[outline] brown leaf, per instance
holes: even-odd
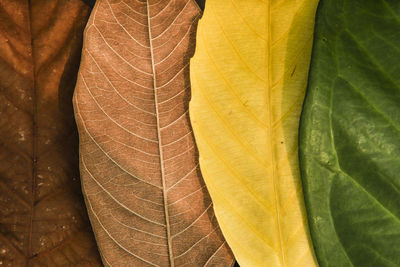
[[[199,171],[197,151],[189,122],[188,105],[190,96],[189,61],[194,51],[194,38],[200,11],[194,0],[178,0],[162,1],[156,0],[136,1],[98,0],[86,28],[83,54],[74,101],[75,110],[80,134],[81,169],[83,188],[90,217],[105,265],[121,266],[233,266],[233,257],[222,236],[213,212],[212,203]]]
[[[74,123],[71,99],[79,63],[83,29],[87,20],[89,8],[79,0],[15,0],[11,1],[0,1],[0,266],[101,266],[97,250],[87,217],[80,191],[77,148],[77,135]]]

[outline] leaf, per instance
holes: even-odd
[[[80,1],[72,0],[46,1],[48,0],[20,1],[1,1],[0,6],[0,190],[0,266],[101,266],[100,259],[89,223],[80,190],[77,148],[77,132],[74,121],[71,99],[79,63],[83,29],[88,17],[89,8]]]
[[[400,266],[400,163],[400,78],[399,74],[400,46],[400,1],[325,0],[321,2],[318,12],[316,34],[312,59],[310,81],[301,122],[300,147],[301,167],[312,236],[321,266]]]
[[[195,32],[200,11],[194,0],[148,1],[122,1],[98,0],[87,27],[82,61],[74,101],[80,136],[81,168],[83,187],[91,220],[105,265],[112,266],[233,266],[233,257],[220,232],[213,210],[212,203],[201,176],[198,165],[197,152],[189,122],[188,103],[190,97],[189,60],[193,53]]]
[[[298,167],[297,148],[297,135],[301,106],[305,89],[311,49],[316,0],[290,1],[229,1],[207,0],[204,15],[199,24],[196,51],[191,63],[192,99],[190,103],[190,115],[200,155],[201,170],[215,206],[215,212],[223,233],[240,266],[316,266],[309,237]]]

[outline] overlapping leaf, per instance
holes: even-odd
[[[400,266],[400,260],[400,104],[400,1],[323,0],[318,11],[316,37],[314,47],[309,88],[302,117],[300,146],[301,166],[313,240],[321,266]]]
[[[260,1],[256,0],[238,1],[207,0],[204,14],[199,24],[196,52],[191,62],[192,99],[190,103],[190,113],[193,127],[200,154],[200,167],[214,203],[217,217],[224,235],[239,263],[244,266],[316,266],[312,247],[309,237],[298,167],[297,146],[297,136],[301,106],[306,85],[313,33],[314,17],[317,1],[312,0],[294,1]]]
[[[80,136],[81,168],[84,191],[91,220],[105,265],[113,266],[231,266],[233,258],[221,234],[214,215],[211,201],[199,171],[196,149],[188,118],[188,103],[190,96],[189,59],[193,52],[195,32],[200,11],[194,0],[146,1],[126,1],[98,0],[87,26],[82,61],[74,101]]]
[[[90,227],[80,190],[77,154],[77,133],[73,117],[71,100],[79,63],[83,29],[88,17],[89,9],[83,2],[77,0],[61,1],[33,0],[0,1],[0,189],[0,266],[101,266],[100,259]]]

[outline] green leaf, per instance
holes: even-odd
[[[320,266],[400,266],[400,74],[400,1],[344,0],[325,0],[320,3],[317,15],[316,32],[313,51],[308,90],[301,121],[300,134],[300,158],[303,183],[312,237]]]

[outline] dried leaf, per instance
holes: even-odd
[[[0,195],[0,266],[100,266],[100,260],[84,207],[80,190],[77,154],[77,132],[74,124],[71,99],[79,63],[83,29],[90,9],[79,0],[69,0],[49,1],[45,0],[25,1],[0,1]]]
[[[215,212],[225,237],[239,263],[243,266],[317,266],[308,230],[298,165],[298,131],[301,107],[306,85],[312,42],[315,10],[318,0],[283,1],[235,0],[229,1],[207,0],[204,15],[199,24],[196,52],[191,62],[192,99],[190,105],[190,114],[199,151],[201,170],[215,206]]]
[[[74,101],[76,115],[80,136],[81,170],[84,192],[91,220],[105,265],[132,266],[231,266],[234,260],[218,228],[211,201],[199,171],[197,153],[188,118],[188,102],[190,97],[189,58],[193,55],[195,30],[200,11],[194,0],[148,1],[121,1],[101,0],[96,3],[86,30],[83,56]]]

